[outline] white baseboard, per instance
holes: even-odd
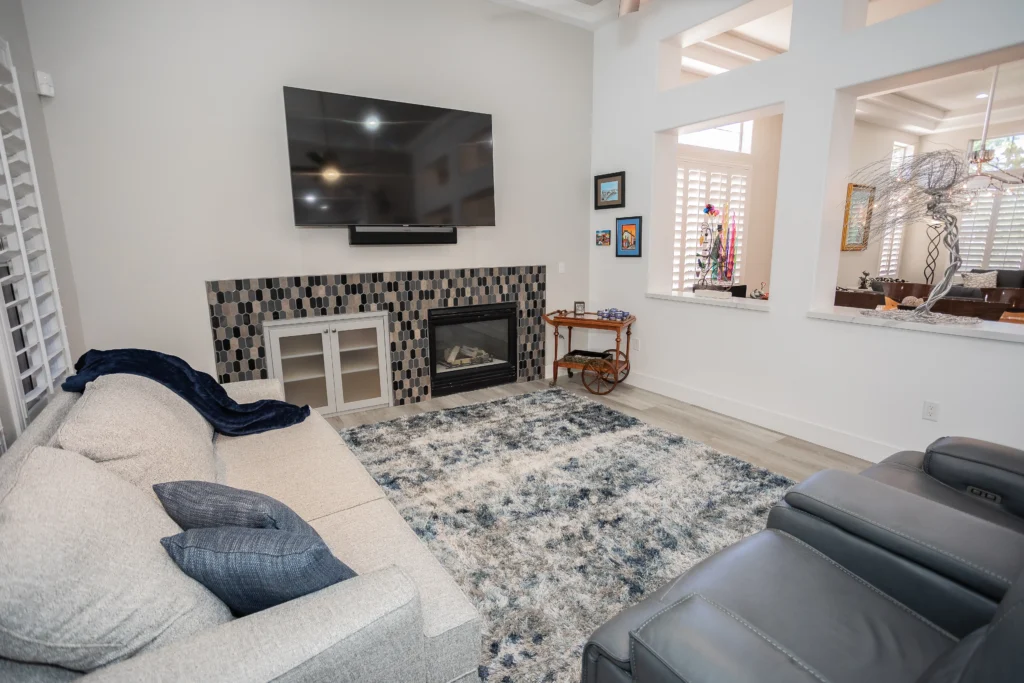
[[[661,378],[634,371],[629,376],[628,383],[643,389],[741,420],[850,455],[875,464],[901,449],[897,447],[817,424],[750,404],[723,397]]]

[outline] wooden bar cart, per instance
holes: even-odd
[[[586,313],[582,315],[576,315],[566,310],[559,310],[543,315],[546,322],[554,326],[555,338],[552,386],[556,385],[560,368],[566,369],[571,378],[574,369],[581,372],[584,386],[593,394],[602,395],[610,393],[618,384],[626,379],[630,370],[630,349],[631,327],[636,321],[636,317],[631,315],[621,320],[599,318],[596,313]],[[602,352],[572,350],[572,331],[574,327],[597,330],[612,331],[616,332],[616,347]],[[567,345],[569,350],[563,358],[558,356],[559,331],[562,326],[568,328]],[[621,347],[623,329],[626,336],[624,352]]]

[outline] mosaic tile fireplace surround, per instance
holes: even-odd
[[[397,405],[422,401],[430,396],[430,374],[427,311],[431,308],[514,302],[518,303],[518,382],[544,378],[544,321],[546,278],[546,266],[509,267],[387,272],[209,281],[206,284],[218,379],[223,383],[268,377],[268,368],[262,328],[263,321],[388,310],[393,401]]]

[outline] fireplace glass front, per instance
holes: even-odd
[[[432,394],[437,396],[516,381],[517,367],[516,304],[495,304],[489,305],[433,309],[428,313]]]

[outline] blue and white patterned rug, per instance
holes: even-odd
[[[390,500],[467,593],[484,618],[484,646],[480,675],[488,683],[557,681],[578,682],[583,644],[596,627],[705,557],[763,528],[768,511],[793,481],[563,390],[551,389],[492,402],[422,414],[341,431],[343,438],[387,493]]]

